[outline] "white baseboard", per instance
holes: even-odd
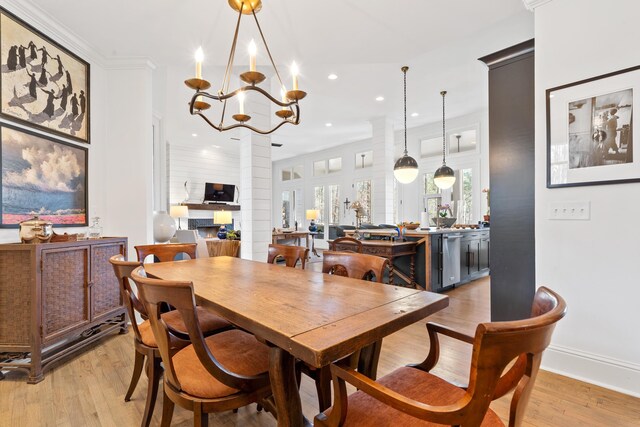
[[[550,345],[545,352],[541,368],[545,370],[626,394],[636,397],[640,397],[640,365],[566,347],[555,345]]]

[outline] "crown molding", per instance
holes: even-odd
[[[530,11],[534,11],[534,9],[545,4],[553,0],[522,0],[526,9]]]

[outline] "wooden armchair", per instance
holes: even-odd
[[[144,263],[148,255],[153,255],[156,262],[168,262],[173,261],[177,255],[183,253],[187,255],[192,259],[196,259],[197,243],[172,243],[170,244],[165,244],[143,245],[135,246],[135,248],[139,262]]]
[[[556,324],[566,313],[566,303],[560,296],[547,288],[541,286],[534,297],[531,318],[517,321],[482,323],[477,326],[475,338],[433,323],[426,324],[431,344],[428,356],[422,363],[401,368],[381,378],[376,382],[350,368],[354,363],[355,355],[347,362],[331,365],[331,371],[334,382],[335,406],[315,417],[315,426],[362,426],[409,425],[503,426],[502,420],[488,407],[491,401],[499,398],[514,390],[510,409],[509,426],[520,426],[539,368],[543,352],[549,344]],[[437,364],[439,356],[438,333],[474,345],[468,388],[460,388],[428,372]],[[347,397],[345,381],[355,386],[359,391]]]
[[[302,269],[305,269],[306,262],[308,258],[309,249],[300,246],[296,246],[275,244],[269,244],[268,253],[268,263],[273,264],[280,258],[284,258],[286,267],[295,267],[299,259]]]
[[[358,240],[351,237],[339,237],[330,242],[329,247],[330,251],[337,251],[350,252],[363,253],[363,247],[362,242]]]
[[[142,296],[165,369],[162,426],[170,426],[175,404],[194,412],[194,426],[208,426],[208,413],[232,410],[256,402],[275,414],[273,402],[269,398],[272,393],[268,374],[269,362],[269,348],[260,342],[252,335],[238,329],[226,331],[205,338],[199,321],[201,313],[196,306],[192,283],[160,280],[147,278],[142,266],[130,273]],[[182,348],[174,345],[175,335],[173,330],[164,319],[159,306],[164,303],[174,306],[185,325],[192,345]]]
[[[162,374],[161,360],[156,341],[143,303],[133,289],[129,281],[132,273],[142,263],[126,261],[123,255],[115,255],[109,259],[120,284],[120,290],[134,333],[134,344],[135,354],[134,369],[128,390],[125,396],[126,403],[130,400],[139,380],[146,358],[147,362],[146,373],[148,378],[146,402],[141,426],[145,427],[149,426],[153,413],[160,379]],[[175,332],[176,338],[174,342],[175,347],[189,345],[187,330],[178,312],[172,311],[163,314],[162,318]],[[198,309],[201,327],[206,335],[229,329],[233,326],[224,319],[206,311]],[[136,320],[137,315],[144,320],[139,325]]]

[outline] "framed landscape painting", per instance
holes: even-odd
[[[52,132],[85,143],[90,143],[89,79],[90,71],[89,64],[5,10],[0,7],[0,115],[5,118]]]
[[[640,66],[638,66],[546,90],[547,114],[547,188],[623,183],[640,181],[640,155],[634,155],[634,148],[640,147],[639,134],[635,130],[633,116],[640,94]]]
[[[49,137],[4,124],[0,124],[1,145],[0,149],[1,171],[2,180],[0,195],[1,206],[0,227],[17,227],[20,222],[38,215],[41,219],[50,221],[56,226],[87,226],[87,176],[88,154],[87,148],[61,142]]]

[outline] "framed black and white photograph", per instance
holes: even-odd
[[[622,183],[640,181],[640,155],[634,155],[634,147],[639,147],[633,120],[634,103],[640,94],[640,66],[627,69],[549,89],[546,92],[547,118],[547,188]]]
[[[90,143],[89,79],[90,73],[89,64],[40,32],[0,7],[0,117],[52,132],[85,143]]]
[[[20,222],[38,215],[40,219],[50,221],[57,227],[87,225],[88,148],[60,141],[48,136],[5,124],[0,124],[0,158],[2,183],[0,189],[0,227],[18,227]]]

